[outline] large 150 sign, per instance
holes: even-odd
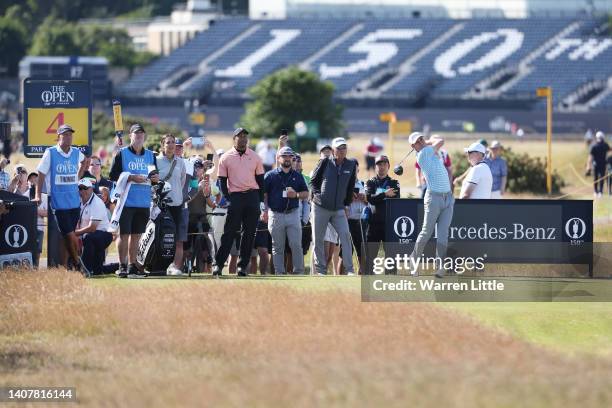
[[[429,44],[436,39],[431,33],[418,28],[405,27],[373,30],[369,32],[363,30],[363,35],[350,42],[342,44],[319,59],[318,71],[323,79],[334,79],[390,65],[399,64],[416,52],[402,53],[402,47],[409,47],[410,42],[427,40]],[[434,50],[438,54],[433,61],[433,68],[436,73],[446,78],[469,75],[502,64],[517,53],[526,43],[530,44],[534,40],[518,29],[511,27],[477,33],[457,42],[452,37],[445,41],[443,46]],[[270,39],[241,60],[231,65],[215,71],[215,77],[234,78],[247,78],[252,76],[256,66],[302,36],[311,35],[309,32],[295,29],[274,29],[269,31]],[[583,59],[590,61],[612,46],[612,38],[598,39],[561,38],[554,42],[542,45],[550,48],[545,56],[546,60],[554,60],[567,51],[569,60]],[[328,64],[328,60],[338,61],[338,56],[346,53],[344,65]],[[477,50],[487,50],[481,56]]]
[[[90,82],[85,80],[43,80],[25,79],[24,84],[24,135],[25,141],[24,152],[27,157],[41,157],[46,148],[55,145],[57,141],[57,129],[64,124],[70,124],[75,130],[73,138],[73,145],[87,154],[91,149],[91,108],[92,100],[91,95]]]

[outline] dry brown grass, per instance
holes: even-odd
[[[612,401],[609,379],[612,372],[612,361],[585,357],[561,356],[489,329],[458,313],[429,304],[361,303],[357,293],[340,291],[304,291],[254,280],[176,281],[166,285],[132,282],[119,285],[96,285],[66,271],[52,270],[41,272],[3,272],[0,278],[0,384],[75,386],[80,402],[89,406],[319,406],[609,406]]]

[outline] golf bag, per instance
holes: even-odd
[[[174,259],[175,252],[176,232],[174,221],[167,208],[167,203],[171,200],[166,197],[171,188],[169,183],[161,182],[152,187],[153,193],[153,206],[151,210],[151,218],[148,223],[145,232],[141,237],[139,241],[137,257],[136,261],[139,268],[144,270],[147,275],[166,275],[166,269]]]

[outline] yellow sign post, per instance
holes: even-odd
[[[549,87],[543,87],[537,88],[536,93],[537,97],[547,97],[547,191],[549,195],[552,193],[552,89],[549,85]]]
[[[206,117],[205,113],[199,112],[194,112],[189,115],[190,121],[191,124],[196,125],[204,125],[205,123]]]
[[[388,155],[392,164],[394,162],[393,158],[394,146],[394,137],[393,126],[397,121],[396,116],[394,112],[386,112],[379,115],[379,120],[383,122],[387,122],[388,124],[389,153]]]

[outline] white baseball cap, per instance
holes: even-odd
[[[473,143],[468,147],[463,149],[465,153],[477,152],[482,153],[484,156],[486,153],[486,148],[481,144],[477,142]]]
[[[88,178],[83,178],[79,180],[78,184],[79,186],[83,186],[88,188],[92,188],[93,186],[91,180]]]
[[[332,148],[336,149],[337,148],[343,145],[347,145],[347,143],[345,139],[341,137],[336,137],[338,138],[334,138],[332,142]]]
[[[492,142],[490,148],[492,149],[497,148],[501,148],[502,146],[502,144],[498,141],[496,140]]]
[[[603,132],[602,131],[598,131],[595,136],[597,140],[604,140],[605,138],[605,136]]]
[[[418,140],[419,138],[423,138],[425,136],[420,132],[413,132],[409,137],[409,143],[411,146],[415,144]]]

